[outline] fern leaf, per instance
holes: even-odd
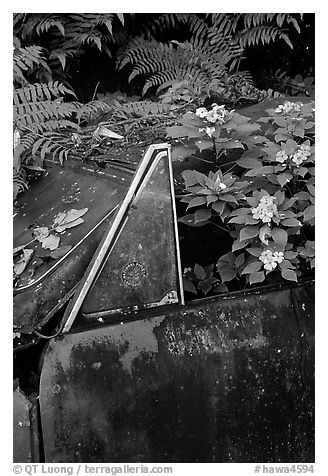
[[[105,102],[100,100],[94,100],[82,106],[77,112],[77,119],[79,124],[83,121],[90,121],[94,119],[100,115],[100,114],[107,113],[112,111],[113,107]]]

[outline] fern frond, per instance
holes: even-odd
[[[239,41],[240,45],[244,48],[249,47],[247,46],[257,45],[261,43],[264,45],[269,43],[273,41],[277,38],[281,37],[282,33],[277,27],[273,26],[255,26],[251,30],[247,29],[240,32],[239,37]]]
[[[97,13],[47,14],[42,13],[40,14],[25,14],[24,19],[20,18],[15,23],[22,23],[20,30],[21,37],[25,40],[36,40],[39,38],[47,38],[47,46],[50,52],[56,50],[56,54],[52,54],[52,59],[58,59],[63,69],[66,67],[66,60],[72,57],[79,57],[83,52],[83,45],[96,46],[99,50],[111,55],[111,51],[108,45],[115,43],[118,39],[117,34],[120,30],[119,26],[124,24],[124,19],[123,14],[109,13]],[[113,30],[113,24],[117,26]]]
[[[208,14],[214,27],[217,29],[218,33],[224,36],[231,36],[234,42],[238,42],[242,49],[252,45],[267,44],[278,38],[284,40],[292,49],[292,46],[287,31],[284,27],[292,24],[297,31],[300,32],[300,28],[295,15],[284,13],[249,13],[243,14],[239,13],[233,14]]]
[[[59,16],[50,15],[46,15],[46,16],[35,23],[35,30],[36,34],[40,36],[42,34],[48,32],[51,28],[55,28],[59,31],[62,36],[65,36],[65,29],[64,25]]]
[[[14,105],[17,106],[24,103],[56,99],[67,94],[75,96],[74,92],[61,83],[57,81],[50,81],[48,84],[36,83],[20,88],[15,89],[13,96]]]
[[[32,70],[36,67],[42,67],[50,73],[50,69],[45,60],[44,49],[38,46],[32,45],[34,46],[15,48],[14,52],[13,61],[13,66],[14,82],[21,84],[25,84],[27,81],[26,74]]]
[[[231,61],[233,54],[228,48],[226,50],[218,48],[216,44],[197,37],[191,42],[180,43],[175,41],[168,44],[157,42],[154,40],[149,41],[142,38],[135,38],[128,46],[126,51],[121,53],[119,57],[117,67],[120,69],[127,65],[132,65],[132,71],[128,79],[130,83],[137,76],[142,75],[147,77],[142,94],[144,94],[152,87],[158,87],[167,82],[173,80],[188,80],[191,85],[195,85],[203,82],[204,86],[212,79],[221,77],[226,71],[228,62]]]
[[[17,171],[15,169],[13,172],[13,199],[15,200],[18,194],[22,192],[27,189],[28,189],[28,185],[26,179],[26,175],[25,170],[22,168]]]
[[[103,101],[99,100],[92,100],[78,109],[77,114],[77,120],[79,124],[84,121],[88,122],[93,120],[102,114],[111,112],[113,110],[113,106]]]

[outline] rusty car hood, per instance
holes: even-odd
[[[86,267],[100,240],[105,228],[112,219],[130,184],[134,173],[134,167],[115,166],[99,172],[85,166],[81,163],[67,163],[64,168],[53,165],[32,183],[30,189],[19,198],[14,217],[14,248],[30,243],[27,248],[33,251],[33,255],[26,269],[15,283],[14,290],[14,324],[17,331],[31,333],[54,307],[68,294],[81,278]],[[60,237],[60,248],[69,250],[57,259],[51,258],[49,251],[43,248],[41,241],[34,240],[33,229],[40,227],[51,227],[56,216],[62,212],[73,210],[88,209],[83,216],[83,222],[56,235]]]

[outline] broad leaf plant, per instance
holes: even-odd
[[[214,104],[209,108],[201,107],[182,116],[180,125],[167,128],[167,136],[180,139],[188,149],[211,150],[215,154],[214,169],[207,175],[194,170],[184,170],[185,193],[181,201],[187,204],[187,214],[179,219],[182,223],[193,226],[200,226],[211,223],[222,228],[232,238],[232,246],[229,252],[219,257],[215,267],[223,284],[238,279],[241,287],[259,283],[287,280],[295,282],[314,268],[314,201],[315,191],[314,174],[314,102],[305,103],[284,101],[278,107],[266,110],[267,115],[254,123],[247,117]],[[219,159],[231,148],[241,149],[241,155],[231,170],[225,173]],[[185,276],[194,286],[196,271],[190,271]],[[185,289],[193,289],[189,281]],[[213,283],[217,287],[218,281],[210,279]],[[196,282],[207,280],[205,274],[203,279]],[[206,284],[206,294],[210,290]]]

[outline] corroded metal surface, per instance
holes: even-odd
[[[68,168],[64,170],[55,167],[48,172],[48,176],[40,177],[27,193],[22,195],[14,221],[14,247],[19,246],[30,241],[33,237],[32,232],[34,227],[45,226],[50,227],[56,214],[73,208],[77,209],[88,208],[88,212],[83,216],[84,222],[78,226],[71,228],[61,235],[61,245],[68,245],[72,246],[65,256],[58,260],[47,260],[37,269],[27,286],[19,286],[15,288],[14,307],[14,324],[17,330],[23,333],[31,333],[47,315],[69,292],[81,278],[107,226],[112,220],[115,209],[122,199],[132,180],[132,172],[125,172],[117,171],[115,177],[109,174],[101,176],[92,175],[84,168]],[[31,245],[34,250],[35,258],[42,250],[41,243],[36,241]]]
[[[14,391],[13,396],[13,463],[32,462],[32,452],[30,423],[30,412],[32,405],[23,392],[22,392],[18,386]]]
[[[288,288],[260,290],[200,300],[183,307],[165,307],[160,310],[143,311],[131,321],[111,325],[109,320],[97,328],[65,335],[50,342],[46,351],[41,377],[40,400],[46,462],[310,462],[314,460],[313,309],[314,286],[312,282]]]

